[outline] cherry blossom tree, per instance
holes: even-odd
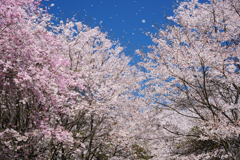
[[[123,52],[123,48],[116,42],[109,40],[106,33],[102,33],[98,27],[91,28],[79,22],[71,21],[64,23],[61,20],[59,25],[54,25],[51,21],[51,16],[46,11],[39,7],[41,1],[27,0],[0,0],[0,7],[0,93],[0,154],[7,159],[107,159],[111,158],[116,159],[122,158],[127,159],[132,159],[143,153],[146,154],[145,150],[141,147],[141,143],[130,139],[129,131],[124,125],[126,118],[122,115],[127,115],[126,112],[131,110],[140,111],[129,104],[133,103],[132,92],[139,87],[138,83],[138,77],[133,74],[137,68],[129,66],[130,58],[125,56]]]
[[[143,68],[147,70],[145,74],[147,79],[146,86],[142,92],[145,96],[145,100],[149,105],[149,120],[155,127],[159,134],[157,138],[153,143],[160,143],[160,138],[164,141],[163,145],[157,145],[156,150],[161,151],[168,145],[168,158],[185,159],[240,159],[239,144],[239,87],[240,83],[239,78],[239,52],[240,2],[237,0],[211,0],[208,2],[201,3],[197,0],[188,0],[180,3],[178,7],[174,12],[174,16],[167,18],[174,23],[168,26],[164,29],[159,29],[157,34],[150,35],[155,45],[149,46],[150,51],[146,55],[137,50],[144,60],[141,64]],[[168,114],[170,116],[163,116]],[[155,159],[162,159],[160,157]]]
[[[125,56],[123,52],[124,48],[119,45],[119,43],[107,39],[107,34],[100,31],[98,26],[92,29],[79,22],[74,24],[70,22],[66,25],[61,25],[58,29],[65,31],[60,35],[66,39],[66,44],[68,47],[68,54],[71,62],[70,69],[82,76],[78,79],[83,83],[83,88],[75,87],[74,90],[79,93],[76,99],[76,104],[71,106],[74,110],[73,115],[73,119],[67,119],[68,123],[71,124],[69,130],[77,134],[80,141],[85,144],[86,150],[79,155],[86,159],[101,158],[99,159],[114,157],[133,157],[134,150],[131,149],[135,142],[130,142],[127,136],[124,136],[128,130],[123,128],[124,125],[123,118],[120,113],[130,111],[129,105],[128,104],[133,102],[129,99],[132,91],[139,87],[137,83],[138,79],[134,74],[136,70],[135,66],[129,67],[130,58]],[[77,36],[72,35],[77,33]]]

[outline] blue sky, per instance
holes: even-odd
[[[143,32],[144,31],[154,32],[158,31],[153,27],[155,21],[158,25],[165,24],[165,20],[164,15],[173,15],[174,4],[172,0],[51,0],[42,3],[45,6],[49,6],[53,4],[49,12],[57,17],[61,18],[65,21],[67,17],[71,18],[75,14],[79,14],[75,17],[80,21],[84,19],[85,23],[87,23],[91,26],[97,26],[100,24],[109,34],[109,36],[113,36],[114,39],[119,40],[122,45],[126,47],[126,54],[130,54],[133,58],[134,51],[134,47],[139,50],[143,46],[147,46],[152,44],[150,37],[146,36]]]

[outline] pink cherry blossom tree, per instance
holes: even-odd
[[[62,114],[69,115],[66,109],[68,105],[75,102],[68,99],[74,99],[76,93],[70,88],[74,86],[82,86],[82,82],[76,80],[79,76],[69,68],[70,62],[69,58],[64,54],[67,50],[63,43],[64,40],[59,37],[52,32],[47,30],[47,26],[51,25],[50,21],[51,17],[40,8],[38,8],[39,2],[30,0],[16,1],[8,1],[2,0],[0,5],[1,11],[1,21],[0,25],[1,35],[0,74],[0,84],[1,96],[0,101],[1,107],[0,111],[1,151],[1,155],[6,155],[11,159],[15,158],[26,159],[34,159],[51,157],[55,154],[50,146],[59,144],[71,148],[74,141],[71,133],[64,128],[58,121]]]
[[[182,1],[176,10],[174,10],[175,15],[167,18],[173,22],[173,25],[168,26],[164,29],[159,29],[158,33],[151,35],[154,45],[150,46],[151,51],[145,55],[138,50],[137,52],[143,56],[144,60],[141,64],[148,72],[145,73],[147,80],[144,92],[147,103],[151,104],[149,111],[149,121],[154,122],[158,129],[163,135],[159,135],[168,146],[169,155],[175,155],[175,157],[168,157],[179,159],[240,159],[239,148],[240,143],[239,138],[239,88],[240,84],[239,77],[239,64],[240,6],[240,2],[236,0],[211,0],[202,4],[198,0]],[[158,150],[162,150],[166,145],[158,145]],[[163,117],[167,112],[169,116]],[[160,142],[160,140],[155,140],[155,143]],[[170,118],[173,114],[175,118]]]

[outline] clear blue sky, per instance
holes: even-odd
[[[126,53],[132,55],[133,57],[134,49],[132,45],[137,49],[141,49],[141,45],[146,46],[152,44],[150,37],[147,36],[142,32],[146,30],[152,32],[156,32],[156,30],[153,26],[154,22],[161,24],[165,24],[165,20],[164,15],[173,15],[174,3],[170,0],[50,0],[47,2],[43,2],[43,6],[49,6],[54,3],[54,6],[48,11],[57,17],[61,18],[65,21],[67,17],[71,17],[75,14],[80,13],[75,17],[82,21],[84,17],[86,24],[87,20],[91,20],[90,25],[95,26],[100,24],[109,34],[109,36],[114,36],[112,37],[119,40],[122,45],[126,46]]]

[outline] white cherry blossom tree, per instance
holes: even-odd
[[[174,118],[166,117],[168,124],[162,119],[153,122],[159,127],[159,132],[169,131],[162,138],[168,140],[170,155],[175,155],[175,158],[184,159],[240,159],[239,148],[239,96],[240,92],[239,88],[240,84],[239,77],[239,64],[240,4],[239,0],[211,0],[207,2],[201,3],[198,0],[182,1],[176,10],[174,10],[174,16],[167,18],[174,23],[168,26],[164,29],[160,29],[156,34],[151,35],[154,45],[150,46],[150,51],[146,55],[137,50],[137,52],[143,56],[144,60],[141,64],[147,71],[145,74],[147,79],[146,86],[144,93],[147,101],[153,109],[149,109],[153,116],[149,116],[149,121],[162,117],[167,113],[162,110],[168,110],[177,116]],[[174,135],[174,140],[170,141],[167,137],[171,138],[168,134]],[[162,150],[163,145],[159,145],[159,150]],[[190,125],[180,125],[185,123]]]

